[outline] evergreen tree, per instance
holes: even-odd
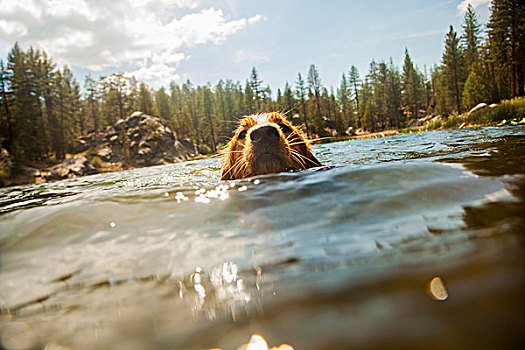
[[[2,59],[0,59],[0,147],[5,147],[9,151],[11,151],[14,134],[13,133],[13,122],[11,114],[12,106],[13,103],[12,92],[9,87],[7,70]]]
[[[16,43],[8,55],[7,68],[8,73],[7,78],[13,94],[13,111],[12,115],[13,121],[13,135],[12,152],[16,162],[23,162],[29,160],[33,160],[40,159],[42,155],[38,138],[38,128],[39,124],[37,118],[38,112],[36,111],[33,84],[30,80],[30,66],[28,63],[27,56]]]
[[[463,52],[458,36],[451,25],[445,41],[445,51],[442,57],[444,68],[445,79],[448,94],[451,102],[458,113],[462,113],[461,102],[462,91],[465,79],[465,66]]]
[[[388,118],[387,122],[389,127],[400,128],[404,122],[403,117],[401,105],[402,97],[401,83],[401,79],[400,74],[398,68],[393,64],[392,57],[387,67],[385,83],[385,100]]]
[[[203,89],[203,111],[207,118],[211,136],[211,148],[214,153],[216,152],[216,139],[214,123],[213,119],[213,94],[208,86]]]
[[[255,103],[254,107],[259,113],[261,110],[261,101],[263,98],[263,94],[264,94],[262,86],[262,81],[259,77],[258,73],[255,67],[252,67],[252,72],[251,70],[250,78],[248,83],[250,86],[253,96]]]
[[[316,113],[314,115],[314,119],[318,120],[317,124],[317,128],[318,133],[322,132],[323,127],[321,126],[322,122],[321,101],[320,101],[322,89],[323,89],[322,82],[319,73],[318,68],[312,63],[309,68],[308,75],[308,87],[313,93],[316,109]]]
[[[160,89],[155,92],[155,100],[154,100],[156,108],[161,119],[165,122],[167,122],[171,120],[172,110],[171,112],[170,98],[166,91],[164,87],[161,87]]]
[[[140,83],[138,102],[139,110],[144,113],[150,115],[158,115],[158,111],[155,107],[151,93],[147,87],[144,83]]]
[[[99,130],[100,127],[99,106],[96,83],[90,75],[86,75],[84,82],[84,88],[86,92],[86,97],[84,102],[85,106],[84,110],[86,115],[88,119],[91,119],[93,129],[95,132]]]
[[[197,142],[200,142],[201,138],[201,126],[200,120],[198,116],[197,109],[197,103],[196,92],[194,87],[190,80],[187,80],[182,87],[186,104],[187,113],[185,113],[185,122],[189,131],[190,138],[191,138]]]
[[[424,88],[423,83],[424,78],[414,65],[409,54],[408,49],[405,49],[405,56],[402,75],[402,91],[403,103],[414,119],[418,117],[418,113],[423,101]]]
[[[347,126],[352,126],[352,113],[351,94],[351,90],[347,79],[346,74],[342,73],[341,82],[340,87],[338,91],[338,95],[339,103],[341,107],[342,115],[344,120],[343,123]]]
[[[285,85],[284,92],[282,97],[283,97],[282,111],[285,113],[288,113],[294,110],[295,106],[295,100],[294,98],[292,89],[288,82],[286,82]]]
[[[361,83],[358,70],[354,65],[352,65],[349,72],[349,83],[353,89],[353,95],[352,100],[353,100],[355,104],[354,103],[356,114],[356,127],[359,128],[361,127],[361,123],[360,119],[361,119],[360,107],[359,98],[359,88],[361,84]]]
[[[490,57],[494,64],[496,79],[500,93],[500,98],[505,98],[524,95],[525,71],[525,6],[522,0],[493,0],[491,3],[491,15],[489,20],[488,29],[490,52]]]
[[[297,99],[298,99],[301,106],[307,135],[307,137],[310,137],[310,129],[308,123],[307,104],[306,100],[307,96],[307,89],[304,81],[300,73],[298,73],[296,83],[296,93]]]
[[[473,8],[469,2],[466,12],[464,16],[464,22],[463,27],[464,33],[462,37],[463,43],[465,50],[465,60],[467,69],[470,71],[472,64],[479,59],[479,51],[481,27],[479,23],[479,19]]]
[[[255,103],[255,96],[251,83],[247,81],[244,93],[244,104],[246,109],[243,114],[253,114],[258,109]]]
[[[471,70],[464,87],[463,96],[462,100],[464,108],[470,109],[482,102],[490,101],[490,87],[486,85],[487,79],[485,73],[482,66],[479,62],[473,62]]]

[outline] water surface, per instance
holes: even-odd
[[[331,168],[271,175],[230,182],[220,181],[220,161],[211,159],[97,175],[49,183],[0,189],[0,271],[1,335],[4,348],[19,344],[40,347],[58,344],[76,349],[108,348],[117,349],[196,349],[218,347],[233,350],[259,332],[271,345],[290,344],[296,349],[452,347],[514,348],[524,343],[525,325],[523,236],[525,232],[525,127],[488,127],[436,132],[318,145],[313,148],[319,159]]]

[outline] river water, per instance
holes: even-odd
[[[3,348],[28,347],[54,349],[64,346],[76,349],[235,349],[260,333],[272,347],[287,343],[295,349],[375,348],[517,348],[524,344],[525,324],[524,234],[525,230],[525,127],[473,128],[317,145],[312,149],[327,167],[303,172],[277,174],[230,182],[220,181],[220,162],[217,158],[103,174],[55,182],[0,189],[0,334]]]

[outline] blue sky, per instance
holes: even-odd
[[[463,19],[463,9],[469,1],[401,0],[392,1],[266,0],[0,0],[0,56],[4,58],[17,40],[25,50],[30,46],[43,49],[61,65],[68,64],[80,82],[88,72],[95,77],[121,72],[133,75],[155,88],[168,85],[171,80],[181,83],[187,79],[198,85],[229,78],[244,83],[250,73],[252,66],[256,67],[264,84],[270,85],[274,92],[288,81],[293,86],[299,71],[305,77],[310,63],[318,66],[324,85],[338,87],[343,72],[347,72],[351,65],[356,65],[363,77],[372,59],[387,60],[391,57],[398,66],[402,65],[406,46],[413,60],[421,70],[440,62],[444,37],[451,24],[460,32]],[[487,23],[490,0],[471,0],[482,23]]]

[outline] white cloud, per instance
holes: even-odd
[[[143,82],[147,82],[150,87],[157,89],[163,86],[167,87],[171,81],[178,81],[180,77],[176,72],[176,66],[170,66],[166,64],[162,63],[155,63],[149,66],[145,66],[139,69],[125,74],[128,77],[135,77],[138,81]]]
[[[185,54],[187,48],[209,43],[220,44],[230,36],[250,25],[265,19],[261,14],[247,18],[229,19],[221,9],[209,8],[198,9],[202,0],[17,0],[0,0],[0,12],[2,16],[0,23],[0,42],[12,46],[16,40],[25,48],[29,46],[43,49],[58,62],[92,70],[100,70],[108,68],[133,67],[134,74],[150,84],[167,79],[177,79],[176,68],[181,61],[190,57]],[[185,16],[177,16],[177,9],[184,9]]]
[[[269,61],[270,57],[266,55],[260,54],[262,53],[257,53],[244,49],[240,49],[235,52],[235,60],[238,62],[246,61],[254,63],[256,62],[260,62]]]
[[[411,34],[406,35],[407,38],[420,38],[437,35],[443,35],[443,31],[441,30],[429,30],[431,31],[426,31],[410,33]]]
[[[463,0],[459,5],[458,3],[457,8],[460,13],[460,14],[464,14],[466,11],[469,3],[471,4],[474,9],[475,9],[480,6],[491,2],[491,0]]]
[[[15,21],[12,21],[0,20],[0,32],[1,34],[5,33],[6,35],[13,36],[21,36],[26,35],[28,31],[27,27],[23,24],[19,22]]]

